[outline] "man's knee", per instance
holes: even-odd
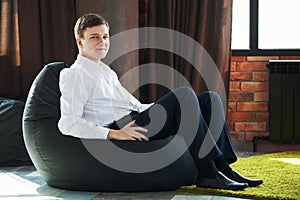
[[[217,92],[211,91],[207,91],[203,92],[198,95],[198,99],[201,100],[199,99],[205,100],[209,100],[213,102],[221,102],[221,98],[219,94]]]
[[[176,94],[178,94],[184,96],[196,96],[195,92],[194,91],[191,87],[185,86],[181,86],[183,87],[180,87],[174,90],[173,92]]]
[[[185,86],[181,87],[180,87],[174,90],[173,92],[177,99],[181,107],[182,106],[190,107],[194,108],[199,105],[198,101],[197,96],[192,88]]]

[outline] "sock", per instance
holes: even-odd
[[[229,165],[227,161],[224,157],[223,155],[219,157],[214,161],[216,162],[214,162],[218,170],[222,172],[225,175],[231,172],[232,170],[232,169]]]
[[[199,166],[198,167],[198,177],[205,178],[211,178],[215,177],[215,176],[218,171],[217,167],[215,166],[214,162],[211,162],[203,165],[202,164]]]

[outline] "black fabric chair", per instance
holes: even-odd
[[[85,140],[61,134],[57,126],[58,121],[60,117],[60,104],[59,75],[61,70],[67,66],[61,62],[47,64],[33,82],[26,103],[23,118],[23,129],[25,144],[33,163],[40,174],[50,186],[67,189],[78,190],[101,191],[110,192],[114,191],[125,192],[168,190],[178,189],[181,185],[190,185],[194,183],[197,172],[194,162],[188,150],[184,153],[174,162],[160,169],[148,172],[138,173],[121,171],[113,168],[102,162],[91,154],[84,143],[89,143],[99,147],[107,145],[110,140]],[[146,142],[132,141],[114,141],[115,145],[126,150],[136,152],[154,151],[168,144],[173,139],[170,137],[165,139]],[[186,144],[182,140],[178,140],[172,147],[177,148],[186,148]],[[174,152],[170,150],[166,152],[160,158],[166,158]],[[103,152],[97,152],[110,156],[110,150]],[[145,163],[153,162],[145,159]],[[142,163],[129,163],[138,165]]]
[[[20,100],[10,99],[0,97],[0,166],[16,166],[27,165],[32,164],[24,144],[22,129],[22,118],[24,107],[24,102]]]

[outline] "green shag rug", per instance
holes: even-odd
[[[262,154],[264,155],[253,156],[246,158],[239,158],[238,161],[230,166],[243,175],[250,178],[257,179],[263,179],[264,183],[257,187],[249,187],[242,191],[236,191],[213,189],[209,189],[197,188],[194,186],[184,186],[180,188],[180,191],[191,192],[195,193],[212,195],[221,196],[228,196],[241,198],[260,199],[296,199],[300,200],[300,152],[281,152],[283,153]]]

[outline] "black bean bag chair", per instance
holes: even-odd
[[[38,172],[50,186],[66,189],[110,192],[114,191],[123,192],[170,190],[176,189],[183,185],[190,185],[194,183],[197,172],[195,165],[183,139],[179,137],[171,137],[164,139],[146,142],[132,141],[118,141],[91,139],[81,139],[61,134],[57,126],[58,121],[60,117],[60,105],[59,74],[61,70],[67,66],[61,62],[47,64],[33,82],[25,106],[23,118],[23,132],[26,147],[29,153],[30,157]],[[177,159],[171,162],[167,161],[172,156]],[[122,156],[115,154],[121,152]]]
[[[13,99],[4,98],[0,97],[0,166],[14,166],[27,165],[32,164],[31,162],[24,143],[22,129],[22,118],[24,107],[24,101]]]

